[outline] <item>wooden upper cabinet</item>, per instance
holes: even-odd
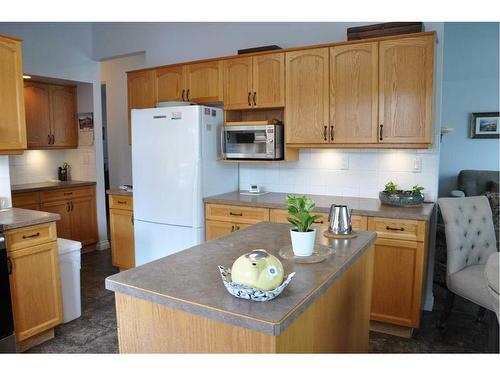
[[[377,143],[378,105],[378,42],[349,45],[344,45],[330,48],[330,142],[335,143]]]
[[[156,102],[167,101],[177,101],[186,100],[185,75],[185,66],[174,66],[172,67],[160,68],[155,71],[156,81]],[[154,104],[149,107],[154,107]]]
[[[242,57],[232,59],[224,60],[224,109],[246,109],[252,107],[251,94],[252,96],[252,77],[253,73],[252,64],[252,57]]]
[[[434,50],[434,35],[429,35],[415,37],[387,40],[379,42],[379,134],[379,143],[432,143],[432,105]]]
[[[62,148],[74,148],[78,147],[78,135],[76,93],[76,86],[66,86],[30,81],[25,81],[24,86],[24,96],[27,128],[28,148],[33,149]]]
[[[0,154],[5,153],[18,153],[27,148],[25,116],[23,93],[23,78],[21,40],[0,35],[0,101],[1,105],[0,116]]]
[[[190,64],[185,66],[186,80],[185,78],[186,96],[186,100],[198,103],[207,103],[222,102],[223,98],[223,66],[222,59],[218,61],[211,61],[207,62]]]
[[[50,89],[51,114],[52,134],[53,136],[52,145],[62,147],[78,147],[78,132],[76,114],[76,87],[58,86],[51,86]]]
[[[284,53],[275,53],[273,54],[259,55],[253,57],[253,83],[252,104],[257,108],[264,108],[283,107],[285,104],[285,72]]]
[[[151,70],[141,71],[127,73],[128,99],[128,108],[129,112],[128,115],[129,119],[128,130],[129,144],[131,144],[131,110],[134,109],[153,108],[156,103],[156,97],[157,95],[155,86],[156,80],[155,71]]]
[[[329,48],[320,48],[286,53],[286,104],[285,109],[286,143],[297,144],[329,143]]]
[[[25,81],[24,86],[24,94],[26,121],[28,144],[28,148],[44,147],[49,146],[51,142],[50,107],[50,86],[46,84],[29,81]]]

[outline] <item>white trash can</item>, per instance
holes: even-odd
[[[58,238],[57,242],[60,266],[61,282],[63,309],[63,322],[66,323],[75,319],[81,316],[81,301],[80,280],[81,258],[81,242]]]

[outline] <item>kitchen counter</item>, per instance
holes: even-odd
[[[133,192],[121,189],[109,189],[105,192],[109,195],[118,195],[129,196],[133,196]]]
[[[377,235],[372,232],[359,232],[358,237],[350,240],[333,240],[323,237],[321,231],[317,232],[317,241],[335,248],[336,253],[324,262],[316,264],[297,264],[281,258],[286,274],[297,272],[288,287],[276,299],[266,302],[254,302],[233,297],[224,288],[217,265],[231,266],[236,258],[253,249],[262,248],[277,256],[280,248],[290,244],[289,224],[263,222],[218,239],[204,243],[127,271],[106,278],[106,288],[116,293],[121,352],[152,352],[166,350],[155,346],[155,335],[146,328],[150,323],[154,332],[167,326],[184,331],[197,324],[222,325],[222,330],[236,330],[234,338],[241,332],[251,332],[262,340],[267,340],[303,329],[304,320],[321,318],[319,311],[314,318],[309,311],[317,303],[322,304],[325,297],[331,303],[345,304],[327,314],[340,313],[349,315],[351,327],[358,326],[362,348],[367,347],[373,259],[373,245]],[[172,314],[186,315],[201,322],[192,322],[187,326],[174,321],[161,327],[158,320],[164,310],[174,319]],[[327,316],[324,323],[346,325],[341,319],[331,319]],[[210,351],[221,352],[216,347],[217,335],[214,331]],[[197,347],[183,347],[189,352],[205,351]],[[180,351],[185,342],[178,347],[169,347],[166,351]],[[133,309],[134,304],[147,304],[149,310],[140,307]],[[176,332],[162,332],[174,340]],[[244,348],[233,347],[229,351],[245,352]],[[332,334],[341,335],[342,328],[336,326],[338,333],[333,330]],[[344,298],[335,301],[328,293]],[[142,315],[146,311],[155,311],[151,316]],[[348,289],[352,294],[342,291],[337,288]],[[351,336],[352,343],[357,340]],[[160,345],[169,345],[163,341]]]
[[[55,221],[60,220],[60,214],[37,211],[18,208],[0,209],[0,230],[5,231],[12,229]]]
[[[85,186],[91,186],[96,184],[96,182],[88,181],[83,181],[72,180],[68,181],[47,181],[43,182],[12,185],[11,188],[12,193],[22,193],[38,191],[44,191],[60,189],[69,188],[73,188]]]
[[[397,219],[419,220],[430,221],[434,207],[434,203],[425,203],[420,207],[415,208],[397,207],[382,204],[379,199],[367,198],[345,197],[321,195],[315,195],[305,194],[316,202],[316,207],[315,211],[319,212],[328,213],[332,204],[343,204],[351,208],[354,215],[383,217]],[[238,192],[233,192],[209,197],[204,199],[204,203],[259,207],[279,209],[286,209],[286,199],[287,193],[279,193],[271,192],[261,195],[245,195]]]

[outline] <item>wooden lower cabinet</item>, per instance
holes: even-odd
[[[122,270],[133,268],[135,267],[134,225],[133,208],[132,196],[113,195],[109,194],[110,218],[111,245],[112,255],[112,265]]]
[[[83,245],[88,245],[96,243],[98,239],[95,188],[94,186],[88,186],[84,187],[59,189],[47,191],[38,191],[26,193],[12,193],[13,207],[20,208],[37,210],[59,214],[61,218],[57,223],[57,232],[59,237],[82,242]]]
[[[229,234],[233,232],[247,227],[251,225],[251,224],[238,223],[232,222],[219,221],[211,220],[207,220],[205,229],[207,234],[205,236],[207,241],[221,237]]]
[[[111,238],[112,260],[113,266],[123,269],[135,268],[134,228],[133,221],[133,212],[129,210],[115,209],[110,209],[110,226]]]
[[[62,323],[63,319],[59,262],[57,243],[52,236],[48,242],[32,246],[19,244],[15,234],[11,235],[7,232],[7,249],[10,268],[10,286],[13,308],[15,334],[17,341],[22,341],[52,328]],[[52,230],[55,236],[55,223],[50,224],[54,226]],[[30,230],[30,226],[22,229]]]

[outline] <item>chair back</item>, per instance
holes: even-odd
[[[496,252],[496,242],[491,210],[488,200],[485,196],[474,196],[476,197],[452,198],[439,198],[439,204],[444,222],[447,246],[447,275],[457,272],[468,266],[478,264],[485,264],[490,254]]]

